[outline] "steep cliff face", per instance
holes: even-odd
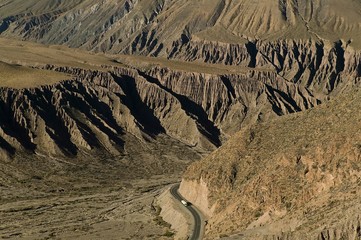
[[[205,41],[191,41],[185,44],[176,44],[171,52],[170,57],[175,58],[184,59],[188,61],[195,61],[199,60],[210,63],[216,63],[230,65],[239,65],[244,67],[273,70],[282,78],[286,81],[297,83],[310,89],[327,93],[331,92],[340,82],[349,81],[353,82],[353,80],[360,77],[360,70],[361,66],[360,57],[360,53],[349,46],[350,42],[339,41],[332,43],[319,42],[311,40],[280,40],[273,42],[263,42],[261,41],[249,42],[242,45],[236,44],[229,44]]]
[[[33,152],[43,152],[54,154],[76,155],[80,151],[88,151],[98,148],[104,148],[115,156],[124,152],[124,134],[130,134],[142,140],[144,135],[155,137],[160,134],[167,134],[189,145],[196,145],[204,141],[204,145],[200,144],[199,149],[203,150],[212,148],[213,144],[197,130],[197,120],[190,118],[181,107],[181,103],[172,95],[138,75],[137,71],[130,69],[117,69],[109,71],[94,71],[62,67],[47,66],[46,68],[76,76],[76,79],[61,82],[57,84],[31,89],[22,89],[18,90],[2,88],[0,100],[1,120],[1,137],[5,147],[10,153],[14,153],[14,149],[25,150]],[[179,122],[177,129],[171,123],[178,120]]]
[[[89,151],[101,147],[114,154],[123,153],[123,134],[130,134],[142,140],[144,135],[154,137],[160,134],[165,134],[187,145],[203,151],[209,151],[219,146],[236,131],[255,122],[262,122],[276,116],[292,113],[308,109],[317,105],[331,96],[343,91],[348,91],[360,81],[360,63],[359,52],[346,53],[340,50],[341,46],[334,46],[322,55],[311,41],[301,48],[295,43],[286,43],[278,55],[271,61],[263,54],[257,53],[254,58],[263,60],[256,60],[254,68],[244,68],[242,72],[203,73],[201,68],[197,71],[174,69],[162,66],[147,67],[144,71],[140,68],[120,68],[110,65],[98,70],[86,70],[81,68],[47,65],[42,68],[50,71],[62,73],[66,76],[73,76],[73,80],[69,80],[54,84],[26,89],[1,88],[1,128],[4,145],[33,152],[46,151],[55,154],[75,155],[80,151]],[[294,54],[299,48],[306,52],[300,54]],[[279,62],[279,67],[269,66],[274,62]],[[13,152],[11,147],[7,147],[7,152]],[[291,53],[287,52],[288,48],[293,49]],[[269,50],[268,54],[272,55],[273,50]],[[306,75],[313,69],[313,74]]]
[[[327,47],[312,41],[298,42],[283,42],[254,45],[255,51],[246,46],[237,50],[238,45],[234,46],[228,44],[223,46],[217,43],[201,43],[192,46],[189,42],[184,49],[179,49],[178,53],[193,53],[193,58],[185,55],[173,56],[190,61],[195,61],[199,58],[206,62],[222,64],[244,64],[249,67],[241,74],[226,74],[216,77],[205,74],[198,75],[192,74],[187,76],[175,74],[170,71],[155,69],[149,73],[160,79],[164,85],[180,94],[190,93],[190,98],[205,109],[209,118],[224,130],[228,134],[235,130],[240,128],[242,122],[249,121],[246,117],[251,115],[267,119],[270,113],[262,109],[266,104],[272,104],[273,113],[280,115],[308,109],[324,101],[329,96],[335,96],[341,92],[350,90],[353,86],[358,85],[361,78],[359,70],[361,66],[360,53],[344,45],[340,42]],[[193,88],[183,89],[188,84],[183,84],[185,78],[191,78]],[[249,111],[254,113],[247,115]],[[237,109],[241,109],[242,113]]]
[[[335,100],[302,113],[292,114],[242,131],[233,136],[226,144],[204,159],[191,165],[184,176],[185,180],[181,183],[181,191],[196,203],[208,202],[208,211],[211,215],[206,235],[210,238],[238,233],[234,238],[242,236],[246,239],[322,239],[352,239],[359,234],[358,226],[360,170],[359,162],[360,152],[358,147],[360,114],[359,115],[360,91],[347,96],[339,97]],[[188,194],[195,189],[207,189],[208,194]]]

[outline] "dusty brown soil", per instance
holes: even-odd
[[[180,180],[181,172],[189,162],[194,153],[185,151],[178,152],[176,144],[171,150],[165,145],[154,145],[149,142],[145,151],[138,143],[127,147],[128,154],[113,156],[107,153],[94,151],[91,157],[80,154],[76,157],[46,157],[39,154],[27,155],[17,154],[15,158],[8,159],[0,158],[0,238],[7,239],[171,239],[174,234],[169,225],[159,216],[160,210],[154,199],[170,185]],[[176,156],[181,154],[184,159]]]
[[[156,176],[148,179],[113,182],[112,186],[107,185],[97,186],[91,184],[75,191],[63,188],[55,190],[50,187],[48,193],[33,191],[23,188],[1,188],[2,197],[0,201],[0,238],[5,239],[164,239],[173,235],[168,224],[159,220],[157,206],[153,204],[155,198],[163,189],[166,185],[177,180],[168,176]]]

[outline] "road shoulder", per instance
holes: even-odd
[[[170,185],[172,186],[167,187],[163,193],[158,196],[155,205],[157,205],[161,208],[160,215],[163,219],[165,221],[171,224],[171,228],[175,231],[174,239],[180,239],[178,240],[188,239],[188,236],[190,236],[194,227],[194,221],[192,216],[190,212],[177,200],[170,194],[170,188],[174,185]]]
[[[189,239],[192,240],[196,240],[201,239],[203,238],[205,223],[206,218],[204,218],[204,216],[200,210],[185,198],[178,192],[180,184],[175,184],[170,188],[170,192],[173,197],[182,205],[181,201],[185,200],[185,201],[189,202],[190,205],[186,206],[187,207],[183,206],[182,210],[187,210],[187,212],[191,213],[193,225],[192,231]]]

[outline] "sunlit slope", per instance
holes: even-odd
[[[183,0],[177,1],[173,0],[167,1],[161,0],[117,1],[113,0],[103,1],[88,0],[68,1],[18,1],[2,1],[0,12],[2,20],[0,31],[2,35],[34,40],[54,44],[64,44],[74,47],[83,47],[100,51],[109,51],[115,53],[133,53],[151,55],[168,55],[177,41],[185,43],[191,40],[203,40],[242,44],[247,41],[264,40],[274,41],[282,39],[313,39],[317,41],[334,42],[341,39],[346,42],[350,41],[352,46],[361,47],[359,42],[361,31],[361,2],[352,0],[339,1],[333,0],[308,0],[304,1],[286,0],[277,1],[255,0],[251,1],[245,0],[232,1],[228,0],[203,0],[195,1]]]
[[[69,75],[51,71],[36,69],[31,68],[18,65],[8,64],[0,61],[0,87],[24,88],[29,87],[34,87],[42,85],[50,85],[60,81],[65,80],[71,78]]]
[[[202,160],[191,165],[186,172],[181,187],[181,192],[184,196],[211,216],[205,233],[210,239],[237,233],[235,239],[267,239],[358,239],[360,220],[360,152],[361,94],[358,90],[305,112],[286,116],[238,132],[223,146]]]

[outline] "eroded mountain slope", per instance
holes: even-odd
[[[348,0],[341,3],[335,0],[279,1],[274,0],[270,1],[261,0],[253,1],[242,0],[238,1],[221,0],[217,1],[205,0],[195,2],[186,0],[179,1],[169,0],[150,1],[146,0],[124,0],[120,1],[110,0],[103,1],[87,0],[50,2],[46,1],[38,1],[34,4],[30,1],[9,1],[3,0],[0,9],[2,21],[0,31],[3,35],[38,41],[49,44],[65,44],[72,47],[84,47],[88,49],[118,53],[131,53],[158,56],[170,56],[173,46],[179,42],[186,44],[191,41],[211,41],[236,44],[242,46],[246,43],[254,43],[258,41],[275,41],[291,39],[300,40],[310,39],[325,43],[332,43],[341,39],[345,42],[349,41],[353,47],[360,48],[361,20],[360,12],[361,6],[359,1]]]
[[[361,32],[360,15],[361,4],[357,1],[346,0],[342,2],[332,0],[286,1],[213,1],[205,0],[196,2],[182,1],[115,1],[111,0],[105,1],[84,0],[75,2],[60,1],[51,4],[43,1],[30,5],[21,1],[6,1],[0,8],[2,18],[1,35],[51,44],[64,44],[70,46],[111,53],[122,53],[140,55],[157,56],[194,62],[202,62],[235,66],[239,69],[248,68],[266,72],[273,71],[283,80],[296,83],[312,90],[312,95],[321,92],[328,94],[336,88],[339,83],[348,84],[361,76],[360,37]],[[203,10],[194,12],[194,8]]]
[[[210,216],[205,234],[211,239],[221,236],[236,234],[232,239],[314,239],[356,239],[360,237],[360,197],[360,151],[359,147],[360,137],[360,112],[361,94],[357,89],[348,96],[342,96],[334,100],[307,111],[282,117],[241,131],[232,137],[226,144],[204,159],[191,165],[185,173],[181,186],[181,193]]]
[[[273,117],[308,109],[341,92],[347,92],[360,83],[360,59],[357,52],[348,55],[339,53],[337,45],[322,51],[324,55],[312,55],[313,50],[317,51],[317,47],[310,42],[304,53],[281,51],[279,55],[284,56],[285,61],[279,61],[279,71],[267,69],[266,65],[258,68],[238,67],[204,64],[190,64],[180,61],[95,54],[63,48],[50,47],[0,39],[3,44],[0,48],[5,72],[1,81],[1,135],[3,144],[9,152],[26,150],[35,153],[40,151],[56,155],[76,155],[80,152],[101,148],[114,155],[124,153],[124,135],[130,135],[142,141],[149,138],[155,139],[160,135],[166,135],[200,152],[207,152],[219,146],[230,136],[241,128],[257,122],[262,122]],[[297,64],[309,74],[301,74],[290,64]],[[22,81],[18,76],[26,76],[33,79]],[[69,80],[57,82],[61,76]],[[47,86],[44,76],[50,78]],[[13,73],[18,70],[20,75]]]

